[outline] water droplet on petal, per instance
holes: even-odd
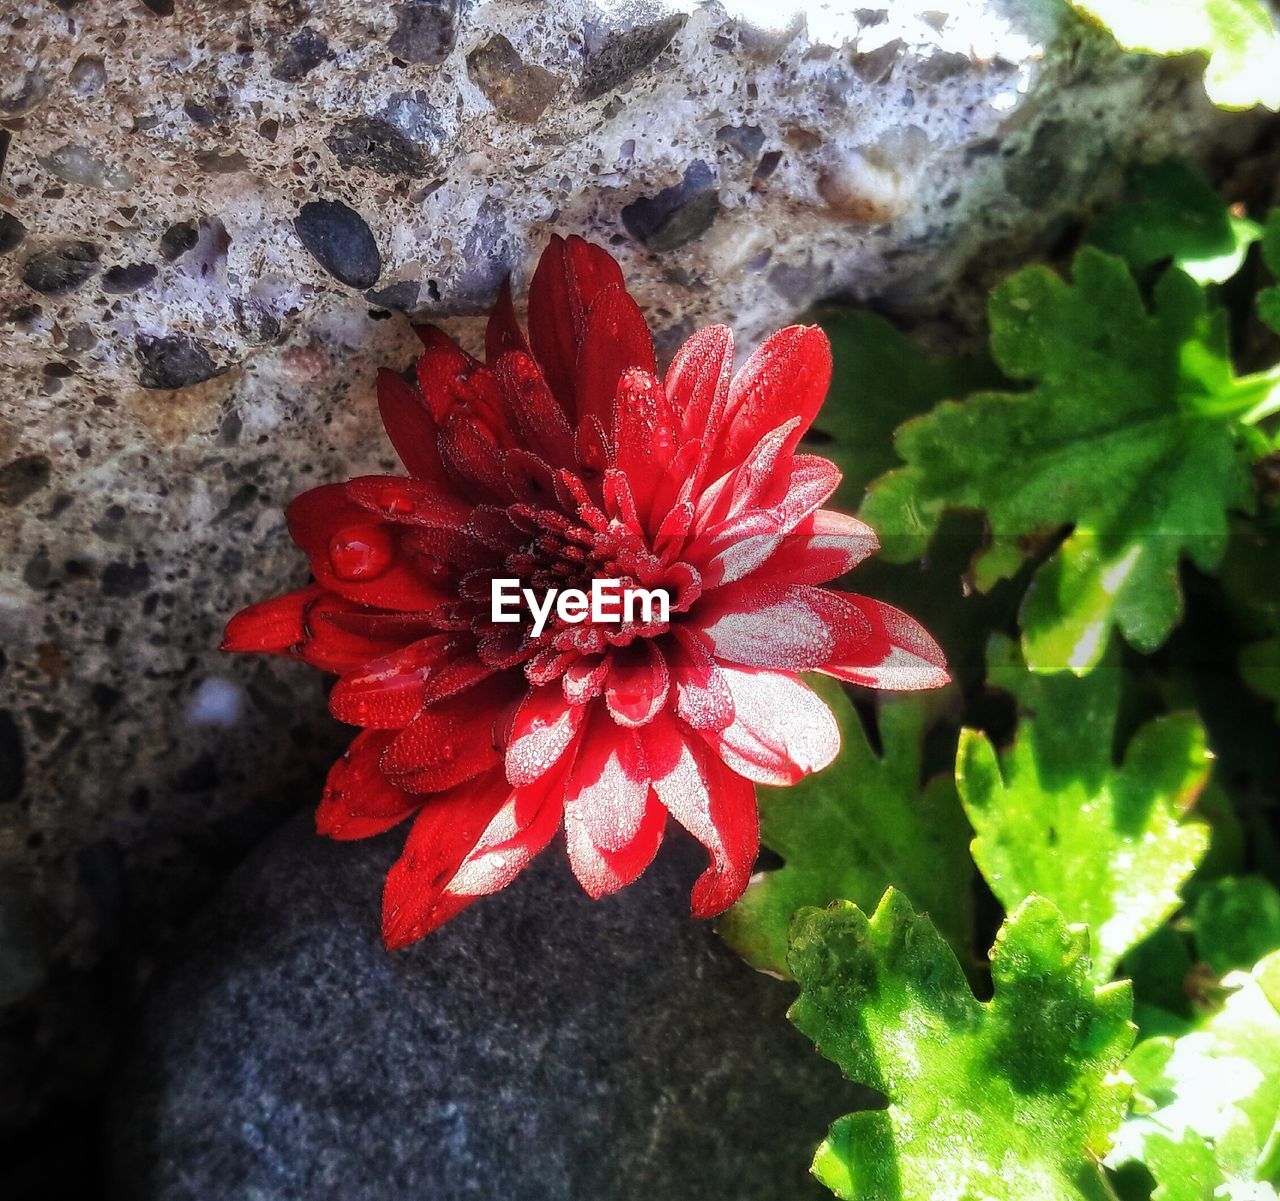
[[[371,524],[345,527],[331,537],[329,545],[329,561],[337,578],[349,581],[362,581],[374,579],[386,572],[393,560],[395,548],[391,531],[383,526]]]
[[[393,516],[404,516],[411,515],[415,510],[414,502],[402,491],[396,488],[387,488],[381,493],[380,502],[383,509]]]

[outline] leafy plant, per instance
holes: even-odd
[[[887,1108],[850,1114],[837,1120],[815,1156],[813,1171],[838,1196],[859,1201],[934,1201],[935,1197],[1103,1201],[1108,1195],[1099,1163],[1121,1118],[1128,1085],[1115,1073],[1133,1038],[1128,984],[1094,985],[1088,958],[1088,935],[1066,923],[1052,903],[1034,896],[1022,904],[1002,927],[991,954],[994,996],[989,1003],[976,1000],[952,951],[928,919],[916,913],[903,895],[890,889],[870,919],[851,902],[799,912],[793,924],[791,966],[802,992],[790,1011],[792,1020],[850,1079],[886,1094]]]
[[[1279,1196],[1273,1186],[1280,1178],[1280,952],[1263,959],[1250,973],[1234,972],[1223,982],[1231,991],[1222,1005],[1180,1038],[1152,1038],[1139,1045],[1124,1066],[1136,1085],[1131,1118],[1124,1124],[1109,1162],[1117,1166],[1133,1160],[1143,1163],[1157,1182],[1152,1201],[1209,1201],[1214,1198],[1260,1201]]]
[[[1013,746],[1000,756],[983,733],[968,728],[961,733],[955,777],[965,811],[977,834],[971,846],[974,860],[1005,909],[1012,910],[1032,893],[1050,898],[1070,922],[1087,924],[1092,932],[1094,973],[1101,982],[1110,978],[1123,955],[1155,930],[1179,907],[1179,891],[1208,849],[1209,827],[1186,816],[1209,777],[1210,761],[1203,728],[1193,714],[1179,714],[1150,721],[1131,739],[1119,766],[1113,756],[1122,677],[1113,664],[1105,663],[1082,680],[1070,675],[1036,676],[1024,671],[1011,644],[998,640],[992,646],[992,682],[1013,691],[1025,713]]]
[[[991,526],[991,543],[974,564],[980,587],[1008,575],[1065,527],[1071,531],[1038,569],[1020,616],[1025,657],[1032,670],[1086,672],[1099,662],[1114,627],[1137,649],[1152,652],[1163,643],[1184,610],[1177,569],[1184,555],[1204,572],[1215,570],[1225,550],[1229,511],[1253,505],[1248,464],[1264,447],[1251,428],[1280,407],[1280,370],[1237,378],[1230,364],[1225,316],[1187,274],[1173,267],[1160,276],[1149,308],[1125,262],[1088,246],[1077,255],[1069,284],[1045,267],[1027,268],[996,289],[990,308],[993,355],[1007,376],[1032,382],[1028,392],[979,392],[963,403],[947,402],[899,429],[895,444],[906,464],[873,484],[862,513],[874,526],[903,535],[886,542],[886,555],[907,558],[921,554],[942,513],[950,508],[982,510]]]
[[[1122,257],[1135,271],[1167,262],[1179,267],[1199,283],[1221,283],[1238,273],[1250,246],[1259,240],[1263,232],[1258,223],[1225,207],[1216,192],[1198,174],[1179,161],[1169,160],[1157,164],[1137,166],[1131,173],[1130,185],[1136,196],[1132,202],[1120,205],[1103,216],[1088,232],[1088,242],[1106,252]]]
[[[1067,276],[1043,265],[1015,272],[990,298],[991,360],[938,361],[875,318],[822,314],[834,344],[837,387],[815,424],[814,449],[842,464],[847,498],[868,485],[862,513],[882,534],[877,591],[927,616],[946,648],[956,685],[931,701],[900,697],[858,707],[828,687],[844,746],[831,767],[790,790],[761,790],[762,837],[784,862],[757,875],[721,931],[752,965],[795,978],[794,1022],[851,1080],[885,1094],[885,1107],[840,1117],[818,1149],[812,1171],[839,1196],[864,1201],[1280,1201],[1280,855],[1274,835],[1274,756],[1264,746],[1280,740],[1280,373],[1280,284],[1280,214],[1257,222],[1178,163],[1135,169],[1126,200],[1086,230]],[[990,1002],[974,951],[996,930]],[[1278,701],[1275,715],[1248,690]],[[952,757],[955,781],[937,770]]]

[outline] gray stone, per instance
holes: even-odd
[[[140,367],[139,380],[144,388],[175,389],[206,381],[220,374],[226,368],[219,368],[205,348],[184,332],[161,336],[139,335],[136,344],[136,354]]]
[[[671,14],[651,23],[642,23],[627,29],[617,30],[600,21],[589,22],[586,28],[587,55],[579,88],[580,100],[593,101],[622,86],[647,67],[662,53],[685,24],[686,18],[683,14]]]
[[[707,163],[697,159],[686,170],[680,184],[662,190],[652,197],[642,197],[622,209],[621,220],[630,234],[652,250],[660,252],[674,250],[698,238],[710,228],[720,209],[719,193],[715,187],[715,177]]]
[[[21,244],[25,236],[25,228],[19,220],[10,213],[0,211],[0,254],[7,254]]]
[[[409,62],[427,65],[439,65],[447,59],[456,42],[456,27],[459,5],[457,0],[411,0],[411,2],[395,6],[393,10],[397,27],[388,42],[388,51],[397,57]]]
[[[417,281],[407,280],[393,283],[383,288],[366,292],[366,299],[373,305],[383,308],[408,313],[413,312],[417,305],[421,287]]]
[[[22,733],[9,710],[0,710],[0,803],[16,802],[22,791],[25,773],[25,755]]]
[[[63,295],[80,287],[97,273],[100,265],[99,248],[91,242],[79,241],[34,254],[28,259],[23,270],[22,281],[27,287],[50,296]]]
[[[150,284],[158,275],[158,268],[151,264],[136,263],[109,268],[103,275],[102,288],[105,293],[121,295],[134,293]]]
[[[293,83],[303,78],[329,56],[329,44],[327,38],[311,27],[305,26],[301,30],[280,39],[273,58],[272,78]]]
[[[343,166],[365,168],[383,176],[419,178],[430,170],[431,161],[424,149],[409,138],[390,121],[382,117],[362,117],[345,120],[325,138],[325,144]]]
[[[51,472],[50,458],[42,454],[28,454],[0,466],[0,505],[10,507],[19,505],[48,484]]]
[[[814,1147],[855,1094],[784,1018],[794,988],[750,971],[719,942],[710,925],[688,917],[688,889],[704,859],[689,843],[670,843],[638,884],[599,903],[584,897],[557,852],[548,852],[506,892],[481,902],[406,953],[385,953],[376,935],[381,878],[398,849],[399,834],[364,844],[335,844],[315,837],[305,816],[252,856],[184,942],[183,960],[162,981],[143,1016],[115,1106],[116,1189],[136,1201],[205,1201],[213,1197],[378,1201],[397,1196],[444,1201],[498,1197],[532,1201],[789,1201],[826,1195],[804,1175]]]
[[[103,269],[149,261],[164,230],[199,213],[226,230],[219,261],[197,279],[179,256],[126,305],[85,286],[31,312],[18,255],[0,256],[0,314],[19,317],[0,332],[0,369],[39,373],[65,330],[87,325],[97,339],[83,373],[62,387],[59,412],[133,380],[136,335],[188,329],[221,364],[244,363],[263,344],[237,306],[249,297],[286,333],[310,328],[324,296],[341,286],[297,243],[291,223],[302,203],[329,196],[376,217],[387,278],[420,280],[422,316],[440,317],[480,302],[457,294],[476,279],[460,251],[485,202],[502,206],[518,295],[549,232],[590,234],[614,249],[660,340],[732,314],[740,341],[755,341],[830,288],[912,315],[973,296],[969,265],[1013,257],[1118,190],[1126,161],[1244,146],[1257,126],[1251,117],[1213,113],[1189,64],[1128,57],[1052,0],[902,0],[742,6],[671,0],[421,2],[245,0],[227,20],[211,20],[202,5],[77,5],[74,20],[43,0],[18,0],[0,32],[0,105],[21,119],[5,169],[6,209],[40,248],[80,239],[101,246]],[[671,250],[630,235],[621,213],[681,183],[692,162],[704,162],[716,177],[675,222],[681,271],[672,273]],[[766,271],[812,280],[808,290],[770,288]],[[360,296],[346,296],[347,319],[364,320]],[[97,422],[128,422],[98,405]]]
[[[295,220],[295,228],[304,246],[328,272],[341,282],[356,288],[367,289],[376,283],[381,273],[381,259],[376,242],[367,224],[360,215],[340,201],[313,201],[303,206]]]
[[[174,223],[167,227],[161,236],[159,243],[160,252],[167,261],[174,261],[195,246],[199,238],[198,230],[192,221]]]

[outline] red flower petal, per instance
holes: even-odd
[[[337,840],[361,839],[379,834],[397,824],[421,806],[423,798],[407,793],[396,786],[380,771],[379,762],[393,735],[383,731],[364,731],[357,735],[344,755],[331,767],[315,817],[317,832]]]
[[[664,488],[666,470],[676,452],[676,418],[671,409],[667,394],[655,375],[633,368],[623,373],[616,389],[612,426],[614,430],[613,464],[629,483],[639,516],[647,524],[653,515],[656,500]]]
[[[652,862],[662,841],[667,815],[662,805],[651,799],[647,804],[643,818],[632,840],[618,851],[609,851],[594,845],[586,827],[580,823],[566,822],[566,842],[571,868],[584,890],[594,899],[610,894],[633,882]]]
[[[531,690],[519,708],[513,724],[511,739],[506,751],[506,770],[509,781],[515,786],[527,786],[542,777],[556,765],[574,741],[582,727],[587,706],[568,704],[558,687],[550,686]]]
[[[669,650],[668,659],[676,700],[676,713],[693,729],[723,729],[732,722],[734,713],[733,700],[726,681],[719,669],[705,639],[687,624],[674,627],[675,645]]]
[[[640,639],[627,647],[613,650],[609,657],[609,671],[603,694],[608,710],[615,722],[622,726],[637,727],[646,724],[664,706],[669,690],[669,673],[661,651],[652,639]]]
[[[461,864],[456,875],[447,887],[448,892],[467,897],[488,895],[506,886],[546,847],[560,825],[563,811],[561,782],[555,779],[550,787],[545,779],[531,788],[513,790],[505,803],[495,816],[474,849]]]
[[[855,518],[830,510],[820,509],[812,513],[784,538],[772,555],[750,575],[753,580],[779,583],[818,584],[834,579],[855,567],[879,547],[878,537],[871,528]]]
[[[629,845],[634,839],[644,816],[650,785],[648,770],[636,731],[615,726],[601,707],[597,705],[581,739],[565,790],[565,820],[567,828],[582,827],[585,836],[596,849],[615,853]]]
[[[576,414],[575,385],[578,354],[584,333],[587,314],[600,292],[623,281],[620,267],[607,252],[575,236],[566,241],[554,235],[537,265],[529,290],[529,342],[554,394],[569,415]]]
[[[840,749],[839,728],[825,703],[800,680],[790,675],[756,669],[742,669],[720,665],[734,702],[734,720],[721,731],[700,731],[702,737],[713,747],[731,770],[760,784],[787,785],[830,764]]]
[[[485,351],[487,363],[492,366],[505,354],[513,351],[528,354],[528,346],[518,321],[513,303],[509,277],[502,282],[496,302],[487,322],[485,334]]]
[[[818,668],[824,673],[848,682],[884,689],[908,691],[941,687],[950,681],[944,653],[936,642],[916,620],[892,606],[864,597],[842,593],[833,595],[855,609],[869,622],[872,632],[870,639],[862,646],[838,647],[831,660]]]
[[[746,888],[758,850],[759,838],[754,790],[750,782],[728,770],[695,735],[685,732],[677,720],[664,713],[644,730],[644,746],[653,776],[653,790],[671,816],[708,850],[712,862],[693,887],[692,910],[695,917],[712,917],[734,903]]]
[[[292,538],[308,554],[313,575],[325,588],[357,603],[400,611],[429,610],[449,599],[451,595],[438,588],[415,564],[415,554],[401,545],[401,535],[394,526],[372,520],[370,509],[353,501],[347,493],[347,485],[330,485],[304,492],[290,504],[285,515]]]
[[[787,671],[818,670],[834,660],[844,662],[866,657],[866,650],[873,638],[872,622],[842,595],[810,586],[790,586],[760,583],[750,579],[715,591],[699,605],[693,622],[717,659],[743,665]]]
[[[226,627],[220,649],[229,652],[249,653],[293,654],[307,637],[304,621],[306,611],[314,601],[325,593],[319,585],[312,585],[249,606],[232,617]]]
[[[733,336],[727,326],[717,325],[698,330],[679,349],[666,376],[665,385],[672,409],[680,419],[681,441],[702,440],[711,446],[715,442],[728,400],[733,360]]]
[[[450,634],[438,634],[410,644],[380,658],[363,661],[360,668],[337,682],[329,697],[330,712],[337,720],[364,727],[397,730],[406,727],[425,706],[460,692],[488,676],[491,671],[477,656],[473,637]]]
[[[431,529],[460,530],[465,528],[475,507],[443,488],[439,482],[410,480],[392,476],[362,476],[348,481],[344,487],[346,497],[366,511],[363,520],[368,521],[372,515],[382,521]]]
[[[383,772],[408,791],[423,793],[443,791],[490,770],[503,759],[494,740],[494,716],[510,698],[518,684],[507,676],[489,678],[460,693],[426,707],[403,728],[388,747],[381,763]]]
[[[383,425],[398,455],[411,475],[419,479],[440,480],[444,474],[437,445],[437,429],[430,411],[420,394],[397,374],[386,369],[380,369],[375,380],[379,409]]]
[[[303,661],[322,670],[342,674],[390,651],[396,645],[379,636],[371,636],[357,628],[345,628],[339,623],[344,618],[355,618],[368,612],[364,607],[330,592],[324,592],[309,606],[304,615],[305,641],[294,651]]]
[[[612,428],[615,395],[621,376],[630,369],[637,369],[652,375],[657,371],[652,339],[643,316],[635,302],[620,283],[601,292],[590,306],[579,352],[575,380],[576,411],[579,418],[596,417],[607,430]]]
[[[511,790],[500,771],[492,771],[483,777],[430,799],[424,804],[408,835],[402,854],[388,874],[383,897],[383,940],[388,949],[398,949],[420,938],[463,909],[469,898],[443,897],[444,891],[508,798]]]
[[[713,475],[742,459],[766,432],[793,416],[800,419],[783,449],[792,450],[811,424],[828,392],[832,368],[830,345],[824,332],[817,326],[792,326],[774,333],[752,355],[730,385],[727,429],[719,445],[719,455]]]
[[[494,374],[508,401],[524,443],[550,463],[568,465],[575,463],[574,436],[564,412],[553,395],[537,363],[526,353],[507,353],[495,362]]]
[[[760,569],[775,555],[785,539],[833,493],[841,478],[838,469],[826,460],[810,456],[796,456],[753,496],[747,484],[742,485],[748,500],[731,499],[725,516],[696,537],[687,552],[700,561],[703,587],[709,589],[738,580]]]

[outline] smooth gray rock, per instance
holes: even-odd
[[[809,1158],[831,1120],[855,1101],[854,1091],[784,1018],[793,987],[747,970],[721,943],[709,925],[687,917],[688,890],[701,854],[689,844],[669,844],[639,884],[597,904],[581,894],[557,852],[549,852],[517,883],[406,952],[388,954],[376,937],[380,882],[400,843],[399,833],[373,843],[340,845],[314,837],[305,819],[291,824],[239,870],[187,940],[185,959],[162,981],[145,1014],[115,1104],[116,1189],[134,1201],[319,1201],[503,1199],[509,1201],[789,1201],[826,1194],[805,1176]]]

